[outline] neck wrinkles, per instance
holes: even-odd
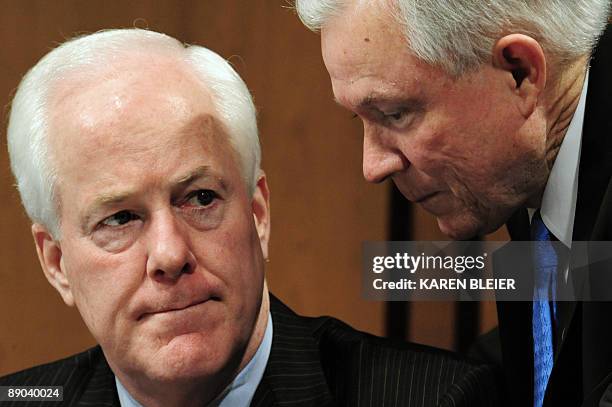
[[[583,57],[571,64],[567,69],[560,73],[558,78],[554,79],[549,92],[549,102],[546,108],[547,125],[546,142],[546,156],[548,168],[551,169],[558,153],[579,102],[585,78],[588,59],[587,57]]]

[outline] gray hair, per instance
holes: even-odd
[[[531,36],[541,44],[545,52],[559,63],[569,62],[591,53],[599,37],[605,28],[609,12],[609,0],[487,0],[369,0],[296,0],[296,9],[301,20],[310,30],[318,31],[332,17],[340,15],[350,3],[378,3],[391,5],[396,19],[403,29],[411,51],[419,58],[432,65],[439,66],[452,76],[458,76],[477,67],[490,59],[493,46],[501,36],[512,33],[519,33]]]
[[[49,153],[48,135],[49,131],[49,99],[52,87],[63,80],[70,80],[69,75],[78,72],[78,76],[95,79],[101,68],[110,65],[122,55],[149,54],[162,51],[176,56],[178,63],[184,62],[188,68],[192,69],[212,94],[212,100],[220,120],[228,134],[230,142],[240,158],[242,174],[249,191],[253,193],[260,170],[261,153],[256,120],[256,112],[252,98],[246,85],[227,61],[212,51],[203,47],[185,45],[168,35],[141,29],[119,29],[103,31],[69,40],[45,55],[23,78],[12,101],[7,133],[9,154],[12,169],[25,210],[32,221],[44,225],[56,239],[59,235],[59,201],[56,196],[57,173]]]

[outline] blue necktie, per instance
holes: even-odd
[[[541,219],[540,213],[538,210],[533,217],[531,225],[532,239],[534,243],[535,290],[534,294],[532,327],[534,350],[534,407],[542,407],[546,388],[553,366],[553,320],[556,313],[556,307],[554,301],[555,282],[558,263],[557,255],[551,242],[554,238]],[[553,301],[552,315],[549,299]],[[552,291],[553,295],[548,294]]]

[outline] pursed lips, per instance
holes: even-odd
[[[423,196],[419,198],[414,200],[415,203],[422,203],[430,198],[431,198],[439,193],[441,191],[436,191],[431,193],[430,193]]]
[[[140,320],[153,315],[164,314],[181,311],[204,303],[211,300],[219,300],[218,298],[212,297],[207,297],[203,299],[197,299],[186,303],[180,304],[175,304],[167,306],[162,307],[158,310],[148,311],[141,314],[137,319]]]

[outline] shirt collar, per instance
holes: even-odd
[[[251,401],[262,378],[268,361],[272,345],[273,331],[272,318],[270,313],[268,313],[268,320],[265,333],[261,343],[255,355],[222,394],[207,407],[246,407],[250,406]]]
[[[272,318],[270,313],[268,313],[268,319],[264,336],[254,356],[244,368],[239,373],[229,386],[213,401],[207,407],[248,407],[263,376],[269,357],[272,345],[273,329]],[[121,407],[143,407],[129,393],[115,375],[115,380],[119,399]]]
[[[543,222],[553,235],[567,247],[571,247],[576,205],[582,133],[589,75],[587,71],[579,102],[552,168],[543,195],[540,211]],[[532,209],[530,215],[534,214]]]

